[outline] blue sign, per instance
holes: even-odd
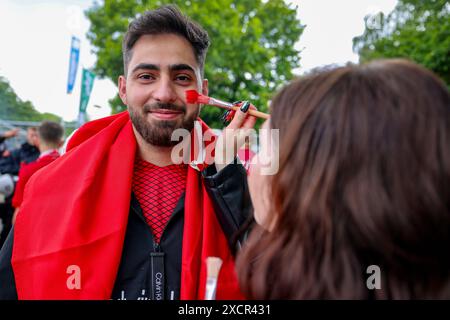
[[[74,85],[76,77],[78,67],[80,48],[80,40],[72,35],[71,46],[70,58],[69,67],[69,71],[67,89],[67,93],[69,94],[72,92]]]

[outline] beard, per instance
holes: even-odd
[[[133,125],[145,141],[151,145],[163,147],[171,147],[179,143],[179,141],[172,141],[171,137],[173,132],[178,129],[185,129],[189,132],[191,132],[194,126],[194,121],[198,116],[198,112],[187,117],[186,108],[187,108],[186,104],[179,106],[169,103],[155,103],[150,105],[146,105],[141,109],[130,107],[128,107],[129,114]],[[157,109],[161,109],[178,111],[182,113],[182,117],[175,120],[154,120],[150,122],[148,120],[148,113]]]

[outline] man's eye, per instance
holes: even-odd
[[[183,82],[187,82],[191,80],[191,77],[190,77],[186,75],[178,75],[177,77],[176,75],[176,80],[179,81]]]
[[[146,80],[150,80],[155,79],[153,78],[155,77],[150,74],[142,74],[138,76],[138,79]]]

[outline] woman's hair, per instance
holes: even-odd
[[[383,299],[450,298],[450,94],[444,83],[431,72],[413,63],[403,60],[381,60],[360,66],[347,66],[308,75],[291,83],[282,89],[272,101],[271,128],[280,130],[280,157],[279,172],[271,178],[271,211],[277,219],[274,229],[268,232],[259,227],[254,228],[237,261],[238,274],[243,291],[250,299]],[[381,289],[369,289],[366,283],[373,273],[368,271],[368,267],[374,265],[380,267]]]

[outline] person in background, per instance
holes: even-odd
[[[27,137],[25,142],[17,149],[3,153],[3,156],[0,161],[0,173],[7,173],[13,175],[17,175],[19,171],[20,167],[22,163],[29,163],[36,160],[39,156],[39,153],[37,137],[37,127],[27,127]]]
[[[27,130],[27,141],[22,144],[20,148],[11,151],[6,148],[5,140],[13,137],[18,134],[19,129],[14,129],[6,131],[0,137],[0,150],[1,154],[0,161],[0,172],[4,177],[9,176],[12,181],[14,181],[14,177],[18,175],[19,170],[21,163],[28,163],[35,160],[39,156],[39,151],[36,146],[37,145],[36,134],[36,127],[29,127]],[[14,210],[11,203],[12,199],[12,195],[3,195],[2,193],[0,201],[0,216],[2,224],[2,230],[0,234],[0,249],[6,239],[12,225],[12,221]],[[14,189],[14,182],[12,185]]]
[[[15,128],[13,129],[11,129],[4,132],[0,133],[0,143],[1,143],[5,140],[9,138],[11,138],[17,136],[17,135],[20,130],[21,129]]]
[[[27,164],[23,163],[19,171],[19,178],[17,182],[13,198],[12,199],[12,205],[15,209],[15,210],[12,222],[13,224],[23,200],[23,196],[26,184],[31,177],[35,172],[51,163],[59,157],[58,149],[63,145],[64,128],[58,123],[49,121],[45,121],[37,128],[37,135],[40,154],[38,159]]]
[[[242,290],[250,299],[450,299],[450,93],[444,83],[430,71],[416,64],[403,60],[382,60],[359,66],[347,66],[309,75],[294,81],[282,89],[272,101],[270,120],[263,125],[272,129],[279,129],[279,171],[273,176],[261,175],[260,154],[256,155],[255,165],[250,168],[249,187],[257,223],[237,259],[237,269]]]
[[[10,138],[17,136],[18,133],[20,129],[16,128],[17,129],[12,129],[4,132],[0,134],[0,152],[1,158],[6,157],[7,157],[10,155],[10,151],[6,148],[5,141]]]

